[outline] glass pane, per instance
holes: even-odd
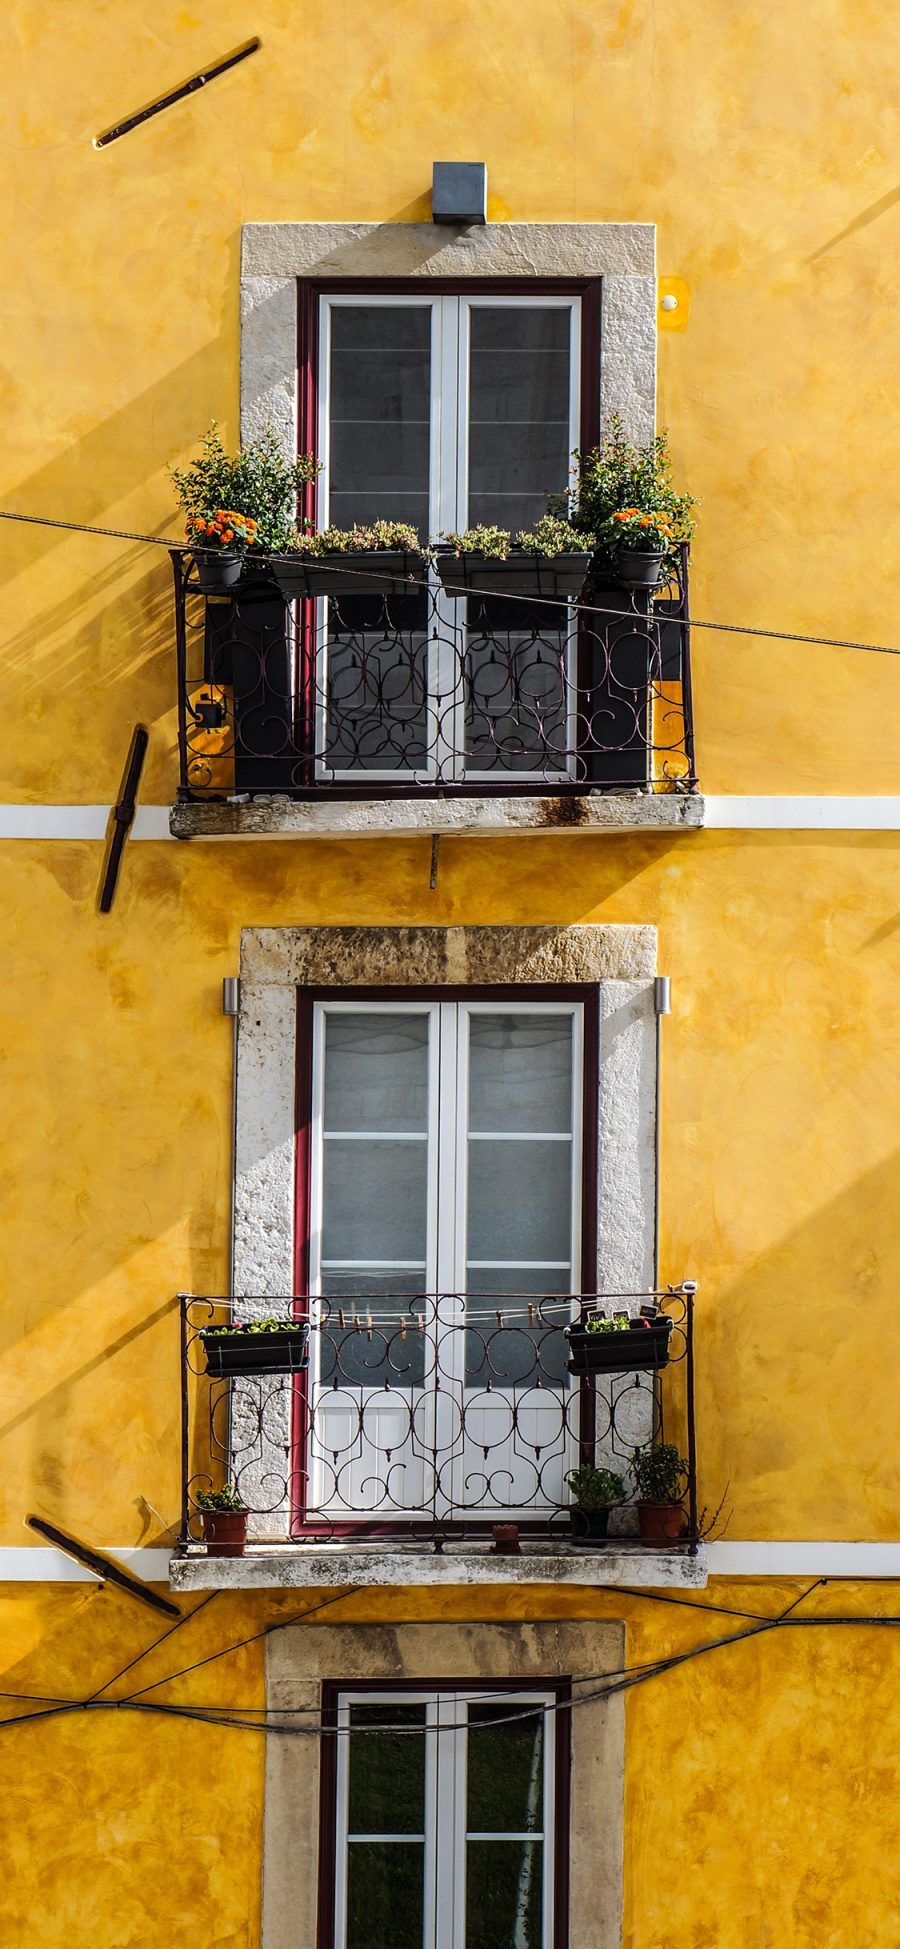
[[[386,1700],[350,1707],[348,1828],[349,1834],[423,1834],[425,1820],[425,1742],[426,1708],[424,1704],[403,1705]],[[402,1732],[380,1732],[369,1729],[387,1724],[407,1728]]]
[[[348,1845],[346,1949],[422,1949],[424,1905],[424,1845],[420,1843],[356,1843]]]
[[[539,1841],[474,1841],[469,1841],[466,1850],[466,1916],[465,1949],[543,1949],[543,1843]]]
[[[366,1274],[328,1271],[323,1278],[330,1299],[331,1311],[321,1333],[319,1348],[319,1380],[326,1385],[421,1387],[424,1381],[427,1349],[429,1372],[434,1366],[433,1350],[424,1330],[433,1317],[433,1305],[413,1295],[420,1294],[425,1274],[396,1273]]]
[[[486,600],[470,598],[466,658],[465,698],[466,708],[465,750],[468,769],[493,773],[535,771],[556,773],[566,770],[576,740],[568,715],[575,701],[567,673],[571,644],[565,632],[555,632],[544,624],[533,630],[493,624]]]
[[[426,1131],[428,1115],[428,1055],[429,1017],[424,1014],[374,1012],[330,1013],[326,1016],[324,1118],[325,1131]]]
[[[572,1127],[572,1017],[567,1015],[474,1013],[470,1016],[469,1125],[471,1131],[523,1131],[570,1132]]]
[[[323,1260],[328,1261],[415,1261],[424,1264],[426,1253],[428,1148],[427,1139],[380,1139],[374,1136],[366,1140],[326,1139],[324,1145],[324,1187]]]
[[[498,1328],[495,1320],[480,1318],[466,1332],[466,1385],[477,1388],[522,1386],[567,1387],[570,1379],[567,1368],[569,1345],[561,1328],[542,1331],[539,1327]]]
[[[332,603],[327,658],[325,739],[319,751],[320,770],[426,770],[432,734],[428,706],[427,596],[389,598],[343,597]]]
[[[329,520],[342,528],[381,517],[413,523],[423,540],[429,528],[431,313],[426,306],[331,306],[330,437]]]
[[[570,312],[568,307],[524,306],[476,306],[470,310],[469,481],[469,521],[501,525],[515,532],[544,513],[547,495],[566,491],[570,456],[569,393],[570,363]]]
[[[537,1260],[567,1263],[571,1255],[571,1194],[572,1146],[568,1141],[485,1139],[468,1144],[468,1256],[469,1261],[511,1260]],[[481,1286],[491,1284],[484,1271],[474,1274]]]
[[[529,1702],[511,1697],[500,1704],[470,1703],[468,1713],[467,1762],[467,1833],[540,1833],[543,1829],[543,1785],[544,1713],[539,1707],[532,1716],[513,1716],[527,1711]]]

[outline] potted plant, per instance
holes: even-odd
[[[646,1305],[637,1317],[621,1311],[609,1317],[601,1311],[590,1314],[583,1321],[565,1328],[570,1348],[569,1371],[580,1374],[653,1371],[665,1367],[669,1359],[669,1340],[673,1323],[670,1316],[659,1313],[653,1305]]]
[[[674,538],[673,524],[663,510],[644,511],[637,506],[615,511],[601,527],[599,539],[614,561],[616,578],[619,585],[626,588],[651,589],[658,587],[663,578],[664,567],[672,557]]]
[[[666,429],[642,447],[628,440],[620,414],[611,414],[601,443],[586,454],[576,454],[578,510],[574,520],[597,536],[593,578],[596,585],[654,588],[674,564],[682,543],[690,540],[694,527],[695,497],[675,491]]]
[[[634,1449],[631,1470],[636,1492],[639,1532],[642,1539],[660,1545],[669,1545],[678,1541],[684,1529],[685,1517],[682,1498],[688,1477],[688,1467],[673,1443],[659,1443],[648,1449]]]
[[[469,595],[538,597],[576,601],[584,586],[595,541],[594,534],[576,528],[559,514],[547,513],[529,530],[518,531],[514,545],[510,531],[485,525],[440,537],[431,550],[437,573],[447,593],[457,600]]]
[[[240,580],[245,551],[256,543],[257,527],[254,520],[235,511],[217,508],[202,511],[187,518],[186,531],[201,593],[209,595],[229,594]]]
[[[210,1556],[231,1557],[243,1555],[246,1542],[248,1512],[238,1492],[227,1484],[221,1490],[199,1491],[196,1498],[201,1517],[204,1543]]]
[[[207,1374],[213,1378],[228,1378],[269,1373],[292,1373],[303,1371],[308,1365],[308,1322],[269,1318],[244,1322],[234,1321],[201,1329],[199,1336],[204,1348]]]
[[[350,595],[385,596],[408,593],[424,582],[426,566],[424,553],[416,530],[408,524],[383,521],[344,530],[332,526],[318,533],[293,529],[285,549],[272,555],[271,568],[281,593],[290,600]]]
[[[286,545],[297,516],[297,499],[303,488],[315,479],[321,464],[310,454],[291,460],[286,456],[274,428],[266,428],[259,438],[240,447],[235,455],[227,453],[215,421],[201,441],[201,454],[188,467],[169,469],[176,496],[185,515],[187,539],[197,567],[199,586],[207,593],[232,592],[245,564],[259,562],[262,571],[266,555]]]
[[[572,1540],[577,1543],[603,1543],[607,1538],[610,1509],[626,1500],[624,1479],[615,1472],[583,1462],[579,1468],[566,1474],[566,1485],[573,1496],[573,1505],[569,1510]]]

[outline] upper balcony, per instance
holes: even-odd
[[[351,575],[342,577],[332,598],[291,602],[259,571],[224,599],[201,593],[191,553],[173,549],[179,728],[179,798],[170,822],[175,837],[496,833],[535,830],[589,831],[697,828],[704,822],[694,757],[687,550],[667,586],[655,592],[592,588],[579,600],[499,596],[474,590],[455,600],[433,579],[378,574],[377,556],[358,593]]]
[[[459,1294],[403,1294],[321,1300],[182,1297],[182,1525],[170,1579],[178,1586],[522,1583],[665,1586],[706,1582],[697,1500],[693,1365],[693,1285],[649,1295],[464,1297]],[[651,1519],[637,1506],[641,1462],[665,1440],[684,1458],[672,1501]],[[202,1498],[227,1484],[244,1505],[247,1537],[237,1554],[210,1550]],[[584,1464],[619,1478],[608,1509],[575,1506],[570,1474]],[[579,1325],[597,1312],[638,1314],[658,1307],[654,1325],[586,1334]],[[233,1327],[268,1318],[280,1329],[237,1334]],[[504,1555],[508,1535],[514,1524],[518,1549]]]

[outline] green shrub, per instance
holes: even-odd
[[[566,1475],[566,1483],[576,1504],[587,1511],[620,1503],[625,1499],[625,1485],[623,1477],[612,1471],[584,1463],[577,1469]]]
[[[688,1467],[673,1443],[660,1443],[652,1448],[643,1450],[635,1449],[632,1459],[631,1470],[637,1497],[642,1501],[664,1504],[675,1504],[681,1500],[688,1477]]]
[[[256,544],[260,550],[276,551],[285,546],[297,515],[297,498],[302,487],[316,478],[321,465],[310,453],[292,461],[285,456],[274,428],[268,427],[257,440],[249,442],[234,454],[227,454],[215,421],[202,439],[200,456],[187,467],[169,469],[176,496],[189,522],[195,522],[211,510],[226,509],[250,518],[257,523]]]

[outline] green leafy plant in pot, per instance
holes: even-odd
[[[200,456],[184,468],[169,469],[176,496],[186,518],[186,532],[201,590],[206,594],[227,593],[235,587],[245,563],[251,564],[286,546],[297,516],[298,497],[320,472],[320,463],[312,453],[289,459],[274,428],[268,426],[259,437],[229,455],[214,421],[201,441]]]
[[[631,1471],[636,1493],[639,1533],[643,1540],[661,1545],[669,1545],[678,1541],[684,1531],[685,1515],[682,1499],[688,1478],[688,1466],[673,1443],[659,1443],[648,1449],[635,1449],[632,1460]]]
[[[574,455],[577,474],[577,524],[597,536],[597,546],[593,574],[594,585],[653,589],[671,573],[682,543],[689,541],[694,529],[695,497],[675,490],[666,429],[645,445],[638,446],[627,437],[621,415],[611,413],[601,443],[589,452]]]
[[[204,1542],[209,1556],[234,1557],[243,1555],[246,1543],[248,1512],[237,1490],[230,1484],[219,1490],[200,1490],[195,1499],[201,1515]]]
[[[610,1510],[625,1500],[625,1484],[622,1476],[610,1470],[584,1463],[566,1476],[566,1484],[573,1498],[573,1505],[569,1511],[572,1540],[579,1543],[601,1543],[607,1539]]]

